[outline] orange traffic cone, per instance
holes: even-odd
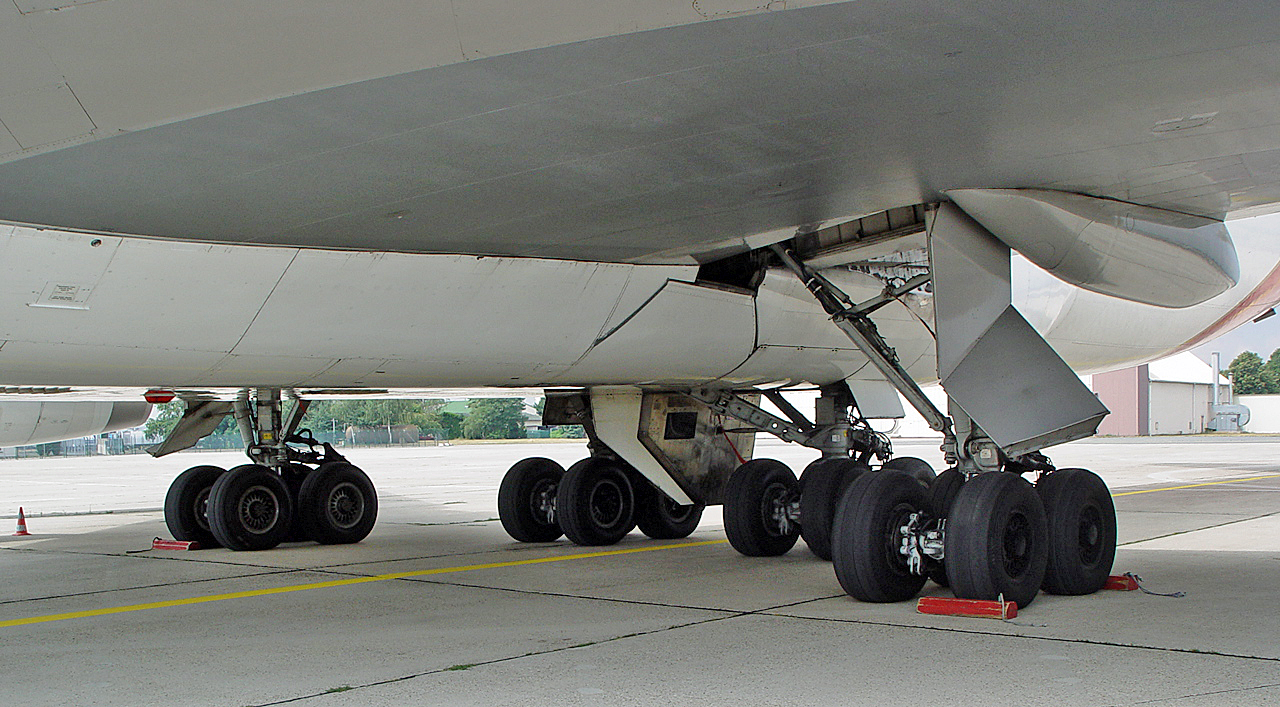
[[[19,516],[17,522],[17,529],[13,536],[27,536],[31,535],[27,529],[24,512],[22,507],[19,508]]]

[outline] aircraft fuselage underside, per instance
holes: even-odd
[[[1158,269],[1126,253],[1141,225],[1094,232],[1079,256],[1053,260],[1082,286],[1147,300],[1190,295],[1192,306],[1171,310],[1078,289],[1012,257],[1010,246],[953,204],[927,208],[929,228],[817,252],[814,267],[797,255],[799,239],[735,257],[735,265],[684,267],[197,244],[11,226],[0,241],[6,270],[0,292],[0,363],[8,384],[142,386],[172,389],[188,401],[188,411],[158,454],[186,447],[233,414],[252,463],[229,470],[197,465],[177,478],[166,500],[166,519],[175,537],[238,549],[266,549],[289,539],[348,544],[365,538],[377,516],[377,496],[368,477],[329,447],[296,432],[310,393],[429,386],[539,387],[561,391],[548,406],[547,424],[584,424],[592,455],[567,470],[545,459],[527,459],[513,466],[499,490],[499,517],[517,541],[549,541],[564,534],[580,545],[612,544],[637,525],[652,537],[681,538],[693,531],[706,504],[724,504],[726,534],[745,555],[780,555],[803,536],[816,555],[833,560],[842,587],[862,601],[894,601],[914,596],[927,577],[952,585],[959,596],[1030,603],[1040,588],[1067,594],[1095,591],[1105,579],[1114,550],[1114,516],[1104,484],[1086,470],[1057,470],[1039,449],[1092,434],[1105,412],[1059,355],[1080,367],[1105,367],[1167,353],[1238,313],[1242,299],[1272,285],[1267,260],[1240,259],[1265,247],[1248,241],[1209,251],[1162,226],[1136,237],[1161,242],[1169,255]],[[918,459],[892,457],[892,445],[866,423],[895,388],[943,435],[949,469],[939,475]],[[753,432],[768,432],[821,451],[800,481],[780,462],[751,458]],[[770,392],[785,418],[754,406],[759,386],[799,383],[822,388],[813,422]],[[1163,325],[1137,349],[1088,312],[1129,308]],[[933,408],[916,383],[939,378],[950,397],[948,415]],[[163,311],[161,330],[134,325],[129,312],[143,306]],[[1142,278],[1190,277],[1186,288],[1148,288]],[[1041,477],[1034,487],[1020,476],[1031,471]],[[1031,196],[1055,209],[1054,197]]]

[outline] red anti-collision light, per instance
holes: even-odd
[[[167,403],[173,400],[175,396],[174,391],[150,389],[144,393],[144,398],[148,403],[155,404],[162,404]]]

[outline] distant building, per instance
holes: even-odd
[[[1097,430],[1099,435],[1130,436],[1196,434],[1206,432],[1212,419],[1210,408],[1213,402],[1213,369],[1189,351],[1160,361],[1092,376],[1092,389],[1111,411]],[[1225,403],[1231,400],[1230,381],[1218,374],[1220,400]]]

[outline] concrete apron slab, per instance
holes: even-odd
[[[366,688],[313,700],[316,705],[369,705],[430,704],[497,707],[509,705],[863,705],[916,707],[920,705],[1057,706],[1129,704],[1238,690],[1259,705],[1278,695],[1275,663],[1072,642],[820,621],[790,617],[750,615],[617,640],[576,650],[540,655]]]
[[[302,704],[762,704],[1017,704],[1104,705],[1146,702],[1184,705],[1260,704],[1279,699],[1280,668],[1274,582],[1280,552],[1271,514],[1280,511],[1276,480],[1118,497],[1123,547],[1115,571],[1135,571],[1158,591],[1187,590],[1184,600],[1116,592],[1078,598],[1041,596],[1015,622],[919,616],[911,604],[862,605],[843,596],[829,564],[815,559],[801,543],[782,558],[744,558],[724,544],[563,560],[585,550],[565,542],[525,545],[512,542],[491,518],[497,483],[507,464],[493,463],[482,479],[443,475],[444,488],[428,492],[437,476],[403,467],[382,486],[396,500],[370,538],[357,546],[286,545],[270,552],[126,553],[165,533],[159,513],[40,519],[35,538],[0,540],[1,620],[284,588],[391,573],[445,570],[483,563],[503,566],[161,607],[0,629],[0,693],[24,704],[263,704],[296,699]],[[1131,489],[1151,488],[1166,471],[1148,464],[1149,443],[1115,463]],[[712,508],[690,542],[723,540],[718,510]],[[605,552],[665,546],[635,534]],[[1220,461],[1226,475],[1251,473],[1236,456]],[[1098,444],[1094,451],[1123,456],[1123,445]],[[1242,536],[1247,550],[1227,552]],[[947,594],[930,583],[925,593]],[[1253,455],[1267,445],[1242,447]]]
[[[393,580],[85,617],[32,625],[0,627],[10,651],[3,668],[6,695],[25,704],[258,704],[312,692],[569,647],[718,617],[720,613],[667,607],[616,604],[563,596],[552,597],[455,587],[421,581]],[[113,592],[108,600],[86,602],[83,597],[45,600],[23,608],[45,614],[105,604],[132,606],[184,596],[257,591],[335,579],[331,573],[296,572],[208,582],[195,593],[188,587],[150,588]]]

